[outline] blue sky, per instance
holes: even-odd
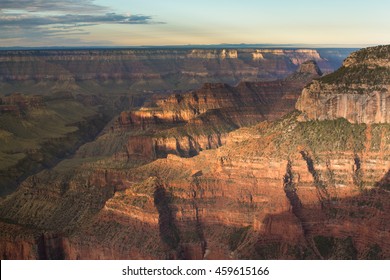
[[[240,0],[236,1],[222,0],[61,0],[0,0],[0,47],[11,46],[87,46],[96,45],[119,46],[161,45],[212,44],[228,43],[235,44],[241,43],[256,44],[284,44],[367,45],[390,44],[390,0],[357,0],[353,1],[331,0],[289,0]]]

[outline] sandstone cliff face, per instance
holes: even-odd
[[[158,188],[164,188],[170,197],[167,207],[171,212],[169,228],[160,229],[160,236],[175,244],[172,248],[177,254],[188,247],[199,250],[203,254],[192,254],[187,251],[186,258],[214,258],[230,256],[237,258],[342,258],[388,258],[390,252],[387,216],[389,207],[387,190],[377,187],[377,182],[386,182],[384,178],[390,167],[390,156],[387,148],[390,143],[388,136],[390,131],[388,125],[379,125],[372,127],[351,124],[346,121],[310,122],[297,122],[298,114],[294,114],[275,124],[265,123],[249,128],[244,128],[229,134],[227,144],[219,149],[201,152],[198,156],[188,159],[171,156],[137,168],[126,175],[126,179],[131,182],[126,191],[119,192],[107,202],[104,211],[108,211],[157,226],[161,222],[158,209],[153,208],[153,198]],[[98,219],[94,221],[96,227],[104,227],[105,221]],[[220,235],[226,236],[223,241]],[[90,226],[84,232],[89,232]]]
[[[35,231],[20,239],[26,242],[24,255],[16,255],[10,244],[14,244],[12,235],[4,236],[5,232],[15,232],[13,228],[3,232],[0,244],[7,257],[36,258],[47,256],[75,259],[100,259],[123,258],[146,259],[183,258],[187,259],[240,258],[345,259],[388,258],[390,251],[388,190],[382,186],[386,181],[386,174],[390,167],[389,141],[390,127],[386,123],[370,127],[345,121],[299,122],[297,112],[274,123],[263,123],[229,133],[227,144],[216,150],[203,151],[197,156],[186,159],[173,155],[142,165],[115,166],[116,157],[105,163],[86,161],[76,169],[68,169],[65,177],[61,165],[49,173],[43,173],[25,182],[20,190],[2,202],[0,209],[1,217],[22,225],[28,223]],[[41,244],[40,229],[58,232],[45,235]],[[44,255],[38,255],[38,245],[46,250]]]
[[[143,107],[136,111],[122,112],[115,122],[107,133],[126,133],[129,138],[127,151],[128,155],[136,154],[145,156],[150,159],[164,157],[168,154],[175,154],[179,156],[190,157],[196,155],[203,150],[213,149],[222,146],[226,141],[227,133],[240,127],[251,125],[264,120],[276,120],[292,110],[302,87],[314,78],[320,77],[321,73],[315,61],[311,61],[302,64],[296,73],[292,74],[285,80],[253,83],[249,82],[241,82],[235,87],[224,84],[215,84],[207,83],[197,90],[181,94],[177,93],[153,102],[147,107]]]
[[[388,112],[390,108],[390,60],[389,56],[390,46],[381,46],[362,50],[353,54],[346,60],[341,68],[335,72],[319,80],[315,81],[310,85],[305,88],[297,103],[296,108],[303,112],[304,117],[313,120],[320,120],[344,118],[354,123],[390,123],[390,115]]]

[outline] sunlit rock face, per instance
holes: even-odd
[[[313,79],[320,77],[321,73],[313,60],[302,64],[296,72],[284,80],[265,82],[241,82],[235,87],[224,84],[217,84],[207,83],[197,90],[181,94],[173,94],[149,104],[149,108],[145,106],[135,111],[123,111],[110,128],[112,133],[132,133],[127,144],[129,154],[137,152],[150,158],[166,157],[167,153],[187,157],[196,155],[203,150],[213,149],[222,146],[226,141],[227,133],[240,127],[252,125],[265,120],[275,120],[292,111],[303,86]]]
[[[356,52],[346,59],[342,67],[337,71],[314,82],[306,87],[303,92],[297,103],[296,108],[303,112],[303,116],[312,120],[330,120],[340,118],[344,118],[353,123],[390,123],[390,46],[381,46],[366,49]]]

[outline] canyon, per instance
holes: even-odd
[[[183,157],[190,157],[198,154],[203,150],[218,148],[224,144],[228,133],[238,128],[252,125],[265,120],[276,120],[291,111],[304,85],[314,79],[323,75],[315,62],[310,60],[301,64],[300,68],[294,73],[283,80],[278,80],[271,82],[241,82],[235,87],[219,83],[208,83],[196,90],[172,95],[146,104],[136,111],[123,111],[110,128],[110,133],[125,135],[127,143],[127,155],[143,155],[152,159],[165,157],[169,154],[174,154]],[[116,141],[123,136],[115,137]]]
[[[253,91],[250,87],[246,89],[246,81],[266,81],[288,76],[295,72],[305,60],[314,60],[326,71],[332,71],[340,65],[342,60],[352,49],[323,49],[319,50],[307,49],[284,50],[244,49],[141,49],[92,49],[16,50],[0,51],[0,159],[2,163],[0,167],[0,195],[4,196],[14,191],[23,180],[45,168],[50,168],[65,157],[69,157],[83,144],[95,138],[107,123],[123,111],[144,107],[175,92],[179,94],[198,89],[204,85],[212,87],[215,81],[227,93],[241,81],[242,90]],[[223,121],[225,128],[215,129],[215,133],[197,133],[202,134],[197,141],[185,135],[176,137],[196,147],[189,152],[189,147],[182,154],[196,153],[207,146],[212,147],[219,146],[224,133],[238,127],[234,122]],[[175,137],[156,137],[162,148],[160,154],[176,143]],[[210,112],[208,118],[220,119],[229,118],[229,110],[215,114]],[[250,121],[253,125],[260,117],[256,112],[251,112],[258,117]],[[271,81],[270,87],[280,88],[277,82]],[[249,112],[256,110],[256,106],[247,107]],[[254,59],[253,54],[259,55]],[[206,138],[211,134],[211,139]],[[263,112],[266,106],[264,102]]]
[[[208,81],[198,88],[171,93],[151,94],[136,108],[118,111],[93,140],[78,147],[73,155],[22,180],[18,188],[0,201],[0,254],[3,259],[390,259],[389,195],[390,145],[390,125],[386,113],[390,104],[386,100],[388,93],[387,68],[389,64],[390,46],[381,46],[358,51],[350,55],[339,70],[328,75],[321,75],[328,72],[314,52],[302,52],[286,50],[186,52],[186,56],[202,59],[236,60],[245,57],[252,63],[268,59],[270,55],[289,60],[295,70],[274,75],[273,80]],[[92,103],[79,100],[80,104],[97,109]],[[373,76],[365,75],[361,68],[372,70]]]
[[[107,122],[107,117],[95,106],[86,106],[69,95],[63,95],[52,97],[37,95],[26,95],[19,93],[15,93],[0,98],[0,183],[0,195],[5,195],[13,192],[20,182],[29,176],[43,169],[53,166],[59,161],[73,154],[82,144],[95,138]]]
[[[353,49],[204,49],[179,48],[163,49],[140,49],[129,49],[31,50],[16,50],[0,51],[0,93],[7,94],[21,90],[27,93],[48,92],[52,95],[57,92],[65,91],[93,95],[120,94],[127,93],[144,95],[151,92],[162,92],[176,90],[187,90],[199,88],[206,83],[225,83],[233,86],[241,81],[268,81],[284,78],[297,70],[300,64],[309,60],[315,60],[324,73],[332,72],[340,66],[343,60]]]

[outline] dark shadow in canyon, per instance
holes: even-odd
[[[390,191],[390,170],[388,170],[388,171],[384,177],[377,183],[377,186],[384,189],[388,191]]]
[[[171,204],[172,200],[172,196],[166,190],[164,186],[158,185],[155,190],[154,195],[154,203],[159,215],[158,226],[159,224],[159,234],[162,241],[167,246],[168,250],[175,251],[180,253],[180,238],[179,231],[176,225],[175,216]],[[167,255],[167,258],[176,258],[173,256]]]
[[[390,171],[379,181],[377,188],[362,190],[359,195],[338,200],[336,204],[331,206],[323,204],[323,205],[308,204],[300,206],[298,197],[288,190],[290,181],[288,169],[285,178],[285,186],[286,194],[292,206],[292,214],[297,217],[302,225],[302,233],[297,235],[292,243],[291,236],[287,237],[282,234],[270,234],[271,228],[268,233],[260,233],[251,248],[244,248],[241,253],[246,249],[249,251],[241,256],[245,258],[264,259],[334,259],[352,260],[356,259],[371,260],[390,259],[390,247],[388,241],[389,236],[388,232],[389,224],[388,214],[390,210],[390,194],[388,190]],[[285,212],[265,217],[264,221],[270,224],[283,222],[286,226],[295,222],[291,220],[286,220],[289,214]],[[330,217],[326,212],[332,212],[334,216]],[[370,232],[369,236],[365,232]]]

